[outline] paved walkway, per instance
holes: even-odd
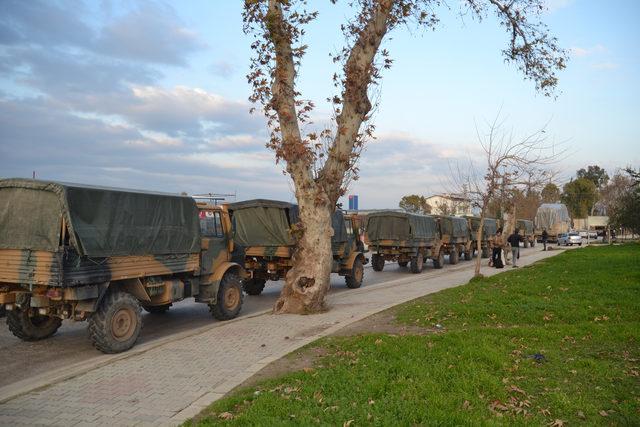
[[[329,312],[313,316],[275,315],[266,314],[233,322],[190,336],[177,339],[56,383],[11,399],[0,405],[0,425],[165,425],[176,425],[189,418],[271,362],[308,343],[361,319],[393,306],[442,289],[466,283],[472,276],[473,262],[462,262],[455,266],[446,266],[441,270],[429,269],[421,275],[408,274],[396,280],[375,285],[365,287],[328,298],[331,308]],[[536,248],[521,252],[520,266],[557,254],[563,251],[543,252]],[[483,267],[483,274],[490,275],[506,270],[497,270]]]

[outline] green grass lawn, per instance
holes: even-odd
[[[314,343],[311,347],[324,347],[326,354],[313,366],[239,391],[207,408],[195,424],[202,425],[222,423],[245,425],[301,424],[374,425],[462,425],[527,424],[534,425],[593,424],[640,425],[640,244],[620,246],[592,247],[566,252],[531,266],[478,280],[413,301],[396,309],[398,322],[424,327],[426,333],[415,335],[367,335],[327,338]]]

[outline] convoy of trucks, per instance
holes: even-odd
[[[159,314],[169,310],[173,303],[190,297],[209,306],[212,316],[219,320],[233,319],[240,313],[244,294],[259,295],[269,280],[281,280],[292,266],[296,241],[292,230],[298,221],[298,207],[291,203],[259,199],[220,205],[199,201],[187,196],[23,179],[0,179],[0,307],[5,309],[9,329],[17,337],[27,341],[45,339],[56,333],[63,319],[88,320],[90,340],[97,349],[106,353],[117,353],[131,348],[137,340],[142,324],[141,310]],[[395,261],[402,267],[409,266],[412,273],[421,273],[427,260],[432,260],[434,268],[443,268],[446,255],[450,264],[456,264],[460,258],[471,260],[477,250],[479,219],[475,217],[435,216],[392,211],[378,211],[365,216],[345,213],[337,209],[332,218],[333,272],[345,277],[347,288],[360,288],[370,251],[373,271],[382,271],[386,261]],[[540,227],[546,228],[551,237],[563,232],[565,226],[563,210],[542,205],[536,217],[536,228],[529,220],[518,220],[517,225],[523,232],[526,246],[533,246]],[[491,239],[499,225],[496,219],[485,218],[480,244],[482,257],[488,257]]]

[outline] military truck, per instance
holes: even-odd
[[[285,202],[261,199],[255,199],[228,204],[228,209],[235,229],[234,238],[236,250],[233,255],[244,267],[248,275],[243,281],[243,290],[250,295],[261,295],[268,280],[276,281],[283,279],[293,264],[293,255],[296,243],[292,230],[298,222],[298,206]],[[333,215],[332,222],[334,233],[332,240],[333,262],[332,272],[345,276],[346,284],[349,288],[357,288],[361,286],[364,275],[364,265],[367,261],[364,255],[363,246],[352,225],[351,218],[345,219],[343,212],[338,210]]]
[[[566,205],[559,203],[549,203],[543,204],[538,208],[534,221],[536,241],[542,241],[542,233],[545,228],[548,234],[548,242],[557,242],[558,236],[569,231],[571,227],[571,219]]]
[[[535,246],[536,241],[533,221],[524,219],[516,219],[516,228],[519,228],[520,234],[523,238],[523,244],[524,248],[533,247]]]
[[[165,312],[174,302],[190,297],[209,305],[213,318],[225,320],[237,317],[242,305],[241,277],[245,274],[241,265],[230,261],[230,254],[233,249],[229,216],[223,209],[202,204],[198,207],[192,197],[23,179],[0,179],[0,304],[7,309],[7,324],[14,335],[26,341],[45,339],[53,335],[61,325],[61,319],[88,320],[90,338],[96,348],[105,353],[118,353],[130,348],[136,343],[142,324],[141,307],[152,313]]]
[[[439,251],[443,254],[449,255],[449,264],[457,264],[460,258],[471,261],[472,257],[471,242],[467,218],[451,216],[437,215],[435,217],[437,221],[440,243]]]
[[[487,258],[490,256],[491,246],[491,238],[496,234],[498,226],[498,220],[491,218],[485,218],[483,224],[483,228],[481,240],[481,258]],[[477,248],[477,232],[480,225],[480,218],[473,216],[466,216],[470,233],[471,246],[470,247],[470,252],[473,257]]]
[[[436,221],[433,217],[429,216],[393,211],[381,211],[368,214],[366,229],[367,242],[372,253],[371,261],[374,271],[383,271],[386,261],[397,261],[402,268],[410,264],[410,271],[415,274],[420,273],[423,269],[425,261],[429,258],[433,259],[435,268],[442,268],[444,263],[443,254],[439,252],[440,243],[438,238],[437,225]]]

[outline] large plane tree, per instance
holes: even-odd
[[[275,313],[314,313],[325,309],[325,297],[329,288],[332,263],[331,238],[332,232],[331,217],[339,197],[345,193],[348,182],[358,175],[357,161],[364,144],[373,132],[370,114],[374,106],[371,96],[372,89],[379,81],[382,71],[393,64],[388,51],[381,48],[382,42],[393,32],[412,27],[433,28],[438,25],[438,8],[449,6],[437,0],[353,0],[345,2],[354,16],[341,25],[346,45],[332,60],[336,67],[334,81],[337,91],[330,99],[334,107],[331,125],[318,132],[302,132],[303,124],[308,121],[314,105],[303,97],[296,85],[299,70],[307,48],[303,43],[305,26],[317,18],[318,12],[312,8],[317,3],[303,0],[245,0],[243,16],[245,32],[253,36],[252,49],[254,53],[248,78],[253,90],[251,100],[259,105],[267,118],[271,133],[268,147],[274,151],[276,162],[283,162],[292,181],[300,211],[300,221],[296,228],[298,245],[280,297],[274,308]],[[493,13],[507,34],[508,43],[503,52],[506,62],[512,63],[545,95],[552,94],[558,82],[556,72],[564,68],[566,56],[540,19],[545,9],[545,0],[460,0],[461,11],[480,20]]]

